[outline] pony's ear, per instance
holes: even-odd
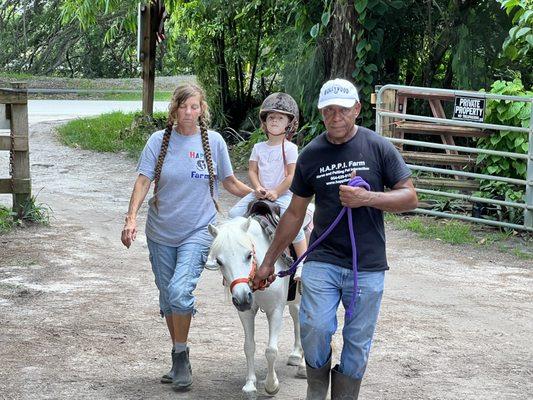
[[[252,217],[248,217],[245,222],[242,223],[241,228],[244,232],[247,232],[250,226],[251,220]]]
[[[218,230],[214,225],[210,224],[208,226],[208,230],[211,235],[215,238],[218,234]]]

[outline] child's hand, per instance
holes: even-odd
[[[265,197],[269,200],[273,202],[277,200],[279,196],[279,194],[274,190],[270,190],[269,192],[268,190]]]
[[[265,198],[267,194],[267,190],[261,186],[258,186],[254,191],[254,193],[255,197],[259,199],[263,199]]]

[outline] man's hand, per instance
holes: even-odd
[[[367,191],[366,189],[359,187],[353,187],[346,185],[339,185],[339,195],[341,203],[343,206],[351,208],[356,208],[364,206],[371,206],[371,201],[373,197],[373,192]]]
[[[268,190],[265,197],[270,201],[274,202],[279,198],[279,194],[274,190]]]
[[[136,220],[133,218],[128,216],[125,220],[125,224],[123,230],[122,229],[121,239],[122,243],[128,248],[130,247],[133,242],[136,238],[137,231]]]
[[[263,262],[257,271],[253,280],[252,287],[253,291],[259,290],[263,290],[269,286],[276,278],[275,272],[275,268],[273,264],[266,264]]]
[[[339,185],[339,194],[340,200],[342,205],[349,208],[356,208],[364,206],[371,206],[370,203],[374,195],[374,193],[360,187],[353,187],[346,185]],[[351,175],[352,180],[356,175],[356,170],[354,170]]]

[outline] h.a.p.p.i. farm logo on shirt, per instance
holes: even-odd
[[[193,151],[189,151],[189,158],[191,162],[191,166],[192,170],[190,172],[190,177],[194,179],[209,179],[209,175],[210,174],[206,173],[207,169],[207,165],[204,157],[204,153],[201,153]]]
[[[326,180],[326,185],[339,184],[344,184],[350,180],[351,176],[354,171],[362,171],[360,170],[368,171],[369,169],[366,165],[365,161],[355,161],[352,160],[348,161],[325,165],[320,167],[318,172],[319,172],[316,176],[316,180]]]

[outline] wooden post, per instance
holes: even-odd
[[[391,89],[383,91],[382,101],[382,105],[377,105],[384,111],[396,112],[396,91]],[[387,137],[393,137],[394,128],[392,124],[393,124],[393,118],[387,117],[382,117],[382,130],[381,135]]]
[[[143,94],[142,101],[142,111],[145,117],[152,117],[153,113],[154,92],[155,74],[156,40],[156,29],[157,7],[157,2],[149,1],[149,4],[143,5],[141,9],[142,26],[143,30],[142,47],[142,53],[141,57],[142,63]]]
[[[27,83],[13,83],[12,88],[22,91],[21,94],[26,101],[16,104],[11,104],[11,130],[12,134],[21,144],[21,146],[27,150],[14,150],[13,167],[13,180],[23,180],[28,182],[24,191],[19,193],[17,189],[13,195],[13,211],[20,215],[22,210],[22,205],[31,198],[30,170],[28,138],[28,118],[27,95]],[[16,183],[15,188],[19,185]]]

